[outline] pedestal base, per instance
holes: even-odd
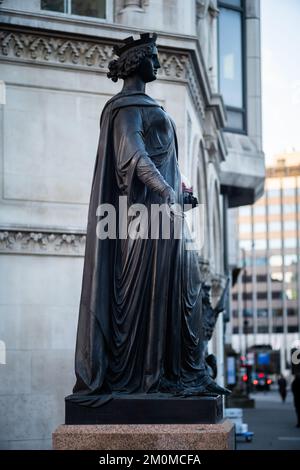
[[[59,426],[53,434],[53,449],[58,450],[175,450],[233,450],[235,445],[234,425],[229,420],[225,420],[217,424],[177,424],[167,425],[163,424],[149,425],[65,425]]]
[[[215,424],[219,422],[223,419],[223,402],[221,396],[197,396],[184,398],[166,394],[152,393],[154,394],[136,394],[115,396],[110,400],[99,406],[85,406],[66,399],[65,420],[65,425],[124,424]]]

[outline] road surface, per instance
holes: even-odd
[[[254,437],[252,443],[245,443],[239,439],[237,442],[237,450],[300,450],[300,428],[296,428],[296,416],[293,405],[292,392],[288,392],[286,402],[282,403],[279,395],[277,391],[271,391],[266,393],[260,392],[252,395],[256,402],[256,409],[243,409],[243,422],[248,423],[249,431],[254,431]]]

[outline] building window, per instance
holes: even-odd
[[[269,231],[272,232],[280,232],[281,230],[281,223],[277,221],[273,222],[270,222],[269,225]]]
[[[270,205],[269,208],[269,214],[272,215],[276,215],[280,214],[280,206],[278,205]]]
[[[285,203],[283,209],[284,213],[295,213],[296,211],[296,205],[292,203]]]
[[[258,300],[262,300],[267,299],[267,293],[265,292],[258,292],[257,294],[257,298]]]
[[[282,333],[283,331],[283,326],[279,326],[275,325],[277,326],[273,326],[273,332],[276,333]]]
[[[252,241],[248,239],[249,240],[240,240],[239,243],[240,248],[245,250],[250,251],[252,247]]]
[[[258,325],[258,333],[263,334],[268,333],[268,325]]]
[[[271,266],[276,267],[282,266],[283,265],[283,261],[282,256],[272,255],[274,256],[271,256],[269,261]]]
[[[286,292],[286,299],[291,300],[297,300],[297,293],[296,289],[292,289],[288,288],[290,289],[286,289],[285,294]]]
[[[241,223],[239,227],[239,231],[242,233],[250,233],[251,235],[252,228],[251,224],[245,224]]]
[[[243,206],[239,208],[239,216],[246,217],[250,217],[251,215],[251,207],[249,206]]]
[[[45,10],[58,12],[63,13],[67,13],[66,8],[66,3],[68,3],[64,0],[41,0],[41,9]]]
[[[245,94],[244,65],[244,1],[224,0],[219,1],[218,36],[219,66],[219,88],[220,92],[223,96],[227,111],[227,130],[245,132],[246,128]]]
[[[257,317],[260,318],[267,318],[268,316],[268,311],[264,309],[258,309],[257,312]]]
[[[106,0],[84,0],[86,1],[78,0],[41,0],[41,9],[44,10],[74,15],[89,17],[98,18],[106,18]]]
[[[248,283],[252,282],[252,276],[250,275],[243,275],[242,278],[242,282],[244,283]]]
[[[271,280],[275,282],[283,282],[283,273],[281,272],[273,272],[271,275]]]
[[[255,250],[266,250],[267,246],[267,241],[264,239],[258,239],[254,241],[254,246]]]
[[[294,308],[290,308],[288,309],[287,310],[287,315],[290,317],[297,317],[297,310]]]
[[[266,211],[266,207],[263,205],[257,205],[255,206],[254,207],[254,215],[265,215]]]
[[[254,224],[254,231],[257,232],[266,232],[266,224],[263,222],[258,222]]]
[[[262,275],[257,275],[256,278],[257,282],[267,282],[267,275],[265,274],[260,274]]]
[[[287,231],[296,231],[296,221],[294,220],[284,220],[284,230]]]
[[[272,299],[276,300],[281,299],[282,299],[283,295],[284,294],[280,291],[274,291],[276,292],[272,292]]]
[[[281,239],[270,239],[269,242],[269,248],[272,249],[280,249],[281,247],[282,242]]]
[[[299,329],[298,331],[298,326],[296,325],[288,325],[288,333],[298,333]]]
[[[294,238],[288,238],[284,239],[284,247],[287,248],[296,248],[297,246],[297,240]]]
[[[291,197],[295,196],[295,188],[284,188],[283,191],[284,196]]]
[[[268,197],[271,198],[279,198],[280,196],[280,189],[271,189],[269,190],[268,191]]]
[[[288,271],[286,272],[285,273],[285,282],[288,283],[292,283],[297,281],[297,273],[296,273],[292,271]]]
[[[297,263],[297,255],[295,254],[291,254],[289,255],[285,255],[284,258],[284,262],[285,266],[296,265]]]
[[[266,257],[256,257],[255,261],[255,265],[258,266],[265,266],[267,265],[267,261],[268,261]]]

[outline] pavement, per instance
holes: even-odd
[[[254,432],[254,436],[252,442],[245,442],[238,438],[237,445],[237,450],[300,450],[300,428],[296,428],[296,415],[294,410],[292,393],[288,392],[286,402],[282,403],[279,395],[277,391],[272,391],[268,392],[258,392],[250,396],[255,399],[256,405],[256,409],[243,409],[243,422],[248,424],[248,430]]]

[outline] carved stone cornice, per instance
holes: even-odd
[[[159,75],[168,78],[186,79],[187,68],[188,58],[187,54],[179,54],[164,52],[159,52],[159,59],[161,67],[158,71]]]
[[[15,62],[35,63],[41,65],[60,67],[79,67],[88,70],[106,73],[108,68],[108,64],[114,57],[112,44],[96,41],[63,37],[59,37],[45,33],[27,32],[15,30],[2,30],[0,33],[0,60],[12,60]],[[205,107],[201,89],[193,65],[189,52],[183,53],[175,52],[160,48],[160,57],[161,67],[159,70],[159,78],[163,80],[185,81],[188,84],[194,103],[202,118],[205,116]]]
[[[9,58],[24,62],[35,62],[47,65],[53,64],[57,66],[61,65],[68,66],[80,66],[95,70],[107,71],[108,64],[114,57],[112,45],[104,43],[63,38],[49,36],[44,34],[28,33],[13,31],[2,31],[0,34],[0,56],[2,59]],[[163,51],[160,55],[161,68],[159,71],[160,77],[171,79],[187,79],[187,66],[189,62],[188,54],[180,54]]]
[[[84,255],[86,237],[84,234],[47,232],[11,230],[0,230],[0,253],[11,254],[28,254],[43,255],[78,256],[80,257]]]
[[[83,41],[49,36],[42,34],[34,34],[15,31],[2,31],[0,34],[0,56],[9,58],[13,58],[22,61],[33,61],[46,64],[67,65],[76,65],[96,69],[107,69],[108,63],[113,57],[113,46],[89,41]]]

